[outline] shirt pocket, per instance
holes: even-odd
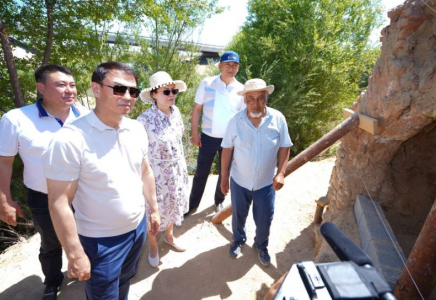
[[[264,151],[269,154],[274,155],[276,154],[280,140],[279,132],[277,129],[273,128],[268,128],[265,135],[265,141],[263,144]]]

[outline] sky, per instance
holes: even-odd
[[[227,45],[243,24],[248,14],[246,8],[247,0],[218,0],[218,6],[225,7],[227,8],[223,13],[214,16],[206,21],[199,39],[199,43],[223,46]],[[387,11],[405,2],[405,0],[382,0],[382,3],[385,8],[383,14],[385,22],[381,27],[374,30],[372,37],[373,41],[378,41],[380,34],[382,28],[389,24],[389,20],[387,16]]]

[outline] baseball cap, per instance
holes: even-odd
[[[239,64],[240,64],[239,60],[239,56],[236,52],[232,51],[226,51],[221,55],[220,62],[235,62]]]

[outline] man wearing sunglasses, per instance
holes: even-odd
[[[86,280],[86,299],[127,299],[131,279],[136,273],[140,255],[146,237],[145,200],[151,208],[151,234],[155,235],[158,231],[160,222],[156,199],[154,175],[148,161],[148,139],[144,127],[138,122],[125,117],[132,109],[139,92],[136,73],[129,67],[117,62],[107,62],[98,66],[92,76],[92,90],[96,99],[95,110],[82,119],[64,127],[54,138],[52,143],[43,158],[48,187],[49,203],[54,226],[68,259],[68,277]],[[74,206],[74,216],[70,206]]]
[[[199,148],[199,152],[197,160],[197,167],[192,186],[190,197],[189,211],[185,216],[189,215],[196,211],[201,201],[213,161],[218,152],[219,158],[219,175],[214,198],[215,202],[215,211],[217,212],[223,208],[223,203],[225,196],[221,191],[220,187],[221,177],[221,155],[222,151],[221,144],[225,130],[230,119],[238,112],[246,108],[242,97],[236,93],[243,89],[243,85],[237,81],[235,77],[239,69],[239,55],[233,51],[225,51],[221,57],[218,66],[221,72],[218,76],[204,78],[197,91],[191,119],[192,127],[192,143]],[[202,130],[201,137],[199,134],[199,123],[201,112],[203,112],[201,128]]]
[[[75,120],[88,112],[87,108],[74,106],[77,96],[77,92],[73,73],[68,68],[58,65],[43,65],[35,70],[36,89],[42,96],[36,103],[12,110],[4,114],[0,122],[0,219],[11,226],[17,226],[17,217],[23,217],[21,208],[12,198],[10,190],[10,184],[15,156],[19,153],[24,165],[24,184],[27,189],[28,205],[31,212],[35,229],[41,235],[41,244],[39,258],[45,279],[43,283],[47,286],[44,291],[43,300],[56,299],[58,290],[63,280],[62,267],[62,248],[56,235],[51,220],[48,207],[47,188],[41,157],[43,152],[48,146],[55,132],[61,129],[63,125]]]

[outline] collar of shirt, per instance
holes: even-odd
[[[225,89],[231,88],[232,89],[236,87],[239,82],[238,82],[235,77],[233,81],[233,82],[227,85],[224,81],[221,80],[221,74],[216,76],[215,81]]]
[[[159,116],[162,120],[166,120],[171,119],[172,115],[173,117],[174,108],[171,106],[170,105],[171,115],[169,116],[167,115],[157,107],[156,103],[153,103],[151,108],[153,112]]]
[[[112,130],[121,131],[127,129],[129,129],[125,121],[126,118],[124,116],[120,124],[118,129],[116,129],[105,124],[98,118],[93,110],[88,114],[85,117],[90,125],[95,128],[101,132],[105,131],[106,130]]]
[[[48,113],[44,108],[42,105],[43,99],[44,98],[41,98],[37,100],[36,104],[37,110],[38,108],[39,117],[51,117],[55,118],[58,123],[62,126],[64,125],[64,122],[58,118],[50,115]],[[72,104],[71,109],[76,118],[80,116],[80,111],[73,105]]]
[[[266,107],[266,112],[265,116],[262,119],[257,129],[256,127],[255,127],[248,117],[247,114],[248,111],[246,107],[243,112],[245,112],[239,117],[241,118],[250,126],[254,129],[257,130],[271,117],[271,114],[269,112],[268,107]]]

